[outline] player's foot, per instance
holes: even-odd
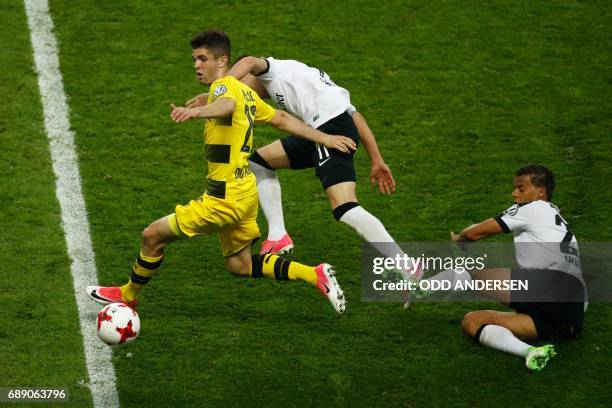
[[[403,306],[406,310],[407,309],[409,308],[413,299],[417,298],[415,295],[416,289],[412,290],[408,289],[404,289],[403,292]],[[412,277],[405,278],[406,286],[411,287],[418,288],[418,280]]]
[[[98,303],[102,304],[121,303],[125,304],[131,307],[135,307],[139,304],[137,300],[127,301],[123,299],[120,287],[110,287],[92,286],[88,286],[86,289],[87,293],[91,299]]]
[[[401,276],[405,283],[410,287],[414,288],[413,290],[405,289],[403,292],[403,305],[405,309],[409,309],[412,299],[420,299],[430,294],[425,291],[421,291],[419,287],[419,282],[423,274],[422,270],[420,269],[413,273],[412,273],[410,268],[405,270],[401,271]]]
[[[547,364],[549,360],[553,358],[556,354],[554,347],[554,345],[546,345],[539,347],[529,347],[526,358],[526,366],[529,370],[534,371],[539,371],[543,369]]]
[[[324,263],[317,266],[315,269],[317,276],[317,283],[316,285],[324,296],[328,299],[336,311],[336,312],[341,313],[345,312],[346,301],[343,292],[338,283],[335,276],[335,271],[331,265]]]
[[[260,254],[284,254],[292,252],[294,245],[292,240],[290,236],[286,232],[278,241],[266,240],[264,241],[261,247]]]

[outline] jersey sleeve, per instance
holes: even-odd
[[[530,209],[525,205],[515,204],[494,218],[498,223],[504,232],[507,233],[519,230],[524,229],[531,223],[530,216]]]
[[[274,117],[277,111],[267,103],[260,98],[254,91],[253,93],[254,97],[256,106],[255,120],[256,123],[266,123],[271,121]]]
[[[266,70],[256,76],[258,80],[265,81],[269,81],[271,80],[274,73],[276,67],[276,63],[275,59],[271,57],[266,57],[268,58],[261,57],[266,63],[267,66]]]
[[[229,98],[233,100],[237,103],[240,102],[237,95],[238,89],[232,77],[224,77],[214,81],[211,85],[209,95],[209,103],[213,102],[221,98]]]

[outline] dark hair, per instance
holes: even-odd
[[[190,42],[192,49],[202,48],[206,48],[217,58],[226,55],[229,59],[231,56],[231,45],[230,40],[226,33],[220,30],[209,30],[200,33],[193,37]]]
[[[516,172],[516,176],[529,175],[532,183],[535,187],[543,187],[546,192],[547,200],[551,202],[555,186],[555,177],[553,173],[547,167],[540,165],[533,164],[519,168]]]

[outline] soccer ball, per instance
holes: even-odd
[[[103,342],[109,345],[117,345],[132,341],[137,337],[140,330],[140,320],[138,315],[134,309],[122,303],[113,303],[106,306],[98,313],[97,320],[97,331],[100,338]]]

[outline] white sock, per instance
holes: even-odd
[[[403,258],[405,254],[388,232],[379,219],[374,216],[362,207],[357,206],[344,213],[339,220],[350,226],[366,241],[370,243],[383,255],[388,258],[395,258],[398,254]]]
[[[284,221],[281,194],[281,187],[275,172],[254,162],[250,161],[249,164],[256,177],[258,190],[259,203],[267,220],[269,229],[267,239],[274,241],[279,240],[286,232]]]
[[[526,357],[527,351],[531,346],[517,338],[509,329],[498,325],[488,324],[482,330],[478,339],[481,344],[495,349],[522,357]]]

